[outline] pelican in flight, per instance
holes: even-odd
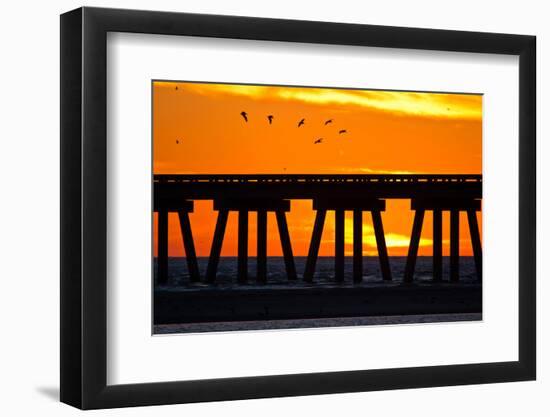
[[[329,119],[327,120],[326,120],[324,124],[325,126],[332,123],[333,121],[333,119]]]
[[[314,144],[321,144],[323,140],[323,138],[320,138],[316,140],[315,139]]]
[[[274,117],[273,115],[268,115],[267,118],[269,122],[270,126],[271,125]]]
[[[244,111],[243,111],[239,114],[244,118],[245,122],[248,122],[248,117],[246,116],[248,116],[246,112]]]
[[[343,129],[341,129],[340,131],[339,129],[339,134],[342,134],[347,133],[347,130]]]
[[[299,121],[298,126],[299,127],[300,127],[305,124],[305,119],[303,118]]]

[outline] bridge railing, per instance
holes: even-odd
[[[247,175],[230,175],[220,174],[216,175],[198,174],[159,174],[154,176],[154,183],[238,183],[242,184],[267,183],[462,183],[466,182],[471,183],[482,183],[482,175],[428,174],[394,174],[380,175],[374,174],[352,175],[346,175],[328,174],[324,175],[310,174],[269,174]]]

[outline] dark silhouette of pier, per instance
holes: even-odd
[[[213,200],[217,218],[205,279],[209,283],[215,283],[217,270],[229,212],[238,212],[238,283],[245,283],[248,279],[248,229],[250,212],[257,212],[257,282],[266,283],[267,237],[267,212],[275,212],[288,280],[296,280],[297,276],[286,214],[290,209],[290,200],[311,200],[316,214],[303,279],[307,282],[313,282],[320,243],[327,212],[335,212],[335,281],[344,281],[344,220],[346,211],[353,212],[353,281],[361,282],[363,274],[363,259],[362,224],[363,212],[371,212],[383,280],[392,280],[391,272],[381,214],[385,209],[387,199],[410,199],[414,218],[404,277],[404,282],[412,282],[425,211],[433,211],[433,281],[442,281],[442,212],[450,211],[450,281],[459,281],[459,212],[464,211],[467,215],[478,280],[482,279],[482,250],[476,212],[481,210],[482,187],[482,175],[154,175],[154,209],[158,214],[158,284],[166,283],[168,275],[168,212],[178,213],[190,279],[193,283],[201,281],[189,216],[194,209],[194,200]]]

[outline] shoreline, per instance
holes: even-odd
[[[352,317],[317,319],[285,320],[257,321],[229,322],[167,324],[153,325],[153,335],[165,335],[199,333],[214,332],[245,331],[271,330],[316,329],[339,327],[374,326],[387,325],[422,324],[482,321],[482,313],[459,313],[457,314],[406,315],[359,317]]]
[[[239,323],[261,321],[268,328],[280,320],[338,319],[364,317],[407,316],[473,314],[482,312],[482,284],[465,284],[434,283],[430,284],[397,284],[387,285],[337,286],[285,287],[277,289],[254,286],[236,289],[210,288],[198,291],[158,288],[154,292],[154,325],[186,324],[211,324],[226,322]]]

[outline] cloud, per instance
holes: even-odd
[[[352,168],[344,167],[334,167],[331,169],[335,172],[339,172],[349,174],[347,173],[356,174],[360,173],[363,174],[378,174],[382,175],[385,174],[406,175],[415,174],[415,172],[409,171],[397,170],[393,170],[373,169],[365,167]]]
[[[232,95],[249,97],[255,99],[279,99],[318,105],[331,105],[354,106],[396,114],[449,119],[481,120],[482,114],[482,96],[474,94],[458,94],[411,92],[337,89],[333,88],[312,88],[225,84],[190,83],[154,82],[157,86],[173,88],[176,84],[187,90],[206,95]]]
[[[462,100],[456,100],[456,95],[446,94],[407,92],[375,91],[342,90],[328,89],[296,89],[288,88],[279,92],[280,97],[318,104],[329,104],[352,105],[394,113],[419,116],[446,118],[471,119],[481,119],[481,96],[461,96]],[[465,100],[464,97],[471,97]]]

